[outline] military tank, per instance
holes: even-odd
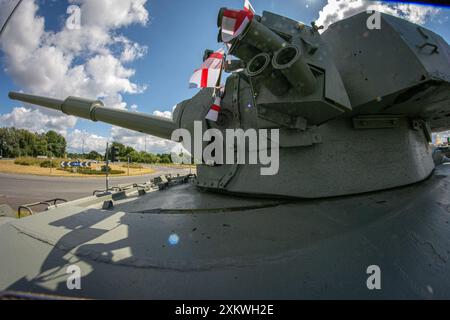
[[[257,147],[272,153],[278,152],[279,166],[274,174],[261,174],[267,163],[220,163],[197,158],[196,175],[165,177],[143,184],[107,190],[90,197],[51,206],[47,211],[7,223],[0,227],[0,268],[0,288],[12,292],[90,298],[212,299],[387,298],[450,298],[450,167],[433,160],[432,132],[450,128],[450,47],[440,36],[423,27],[380,12],[381,29],[368,29],[366,11],[335,23],[320,35],[317,25],[309,25],[266,11],[252,19],[242,34],[230,43],[229,53],[239,60],[231,61],[218,121],[204,119],[213,101],[214,89],[203,89],[192,98],[176,105],[172,120],[105,107],[100,101],[74,97],[63,100],[11,92],[9,98],[61,111],[69,115],[104,122],[167,139],[179,128],[200,136],[209,129],[224,133],[229,129],[277,130],[277,135],[267,135],[268,143]],[[68,271],[73,264],[81,270],[81,289],[72,291],[67,284]],[[378,284],[371,285],[372,270],[378,270]],[[256,151],[245,145],[244,154],[248,157]],[[218,26],[222,25],[224,8],[218,14]],[[223,147],[235,157],[238,150]],[[212,144],[202,140],[203,149]]]

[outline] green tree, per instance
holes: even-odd
[[[129,155],[131,162],[135,162],[137,163],[142,162],[141,159],[139,152],[138,152],[134,150],[133,151],[129,153]]]
[[[52,130],[51,130],[46,133],[46,137],[48,148],[47,148],[49,153],[56,157],[63,157],[65,153],[66,147],[67,146],[65,138],[63,136]]]
[[[30,156],[34,156],[36,152],[35,147],[37,145],[37,135],[26,130],[13,128],[0,128],[0,147],[2,151],[4,157]]]
[[[99,153],[96,151],[90,151],[85,157],[86,159],[93,160],[100,160],[98,161],[102,160],[103,156]]]
[[[118,150],[118,159],[121,161],[127,161],[129,156],[131,156],[132,153],[135,152],[134,148],[130,147],[118,142],[113,142],[111,146],[112,147],[116,147]]]
[[[158,161],[156,162],[161,163],[172,163],[171,157],[170,154],[159,154],[157,155],[158,157]]]
[[[46,155],[48,149],[46,135],[44,134],[37,134],[33,148],[33,156],[36,157],[42,155]]]

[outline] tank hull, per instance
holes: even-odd
[[[441,165],[426,181],[405,187],[353,196],[301,201],[239,198],[228,195],[205,193],[189,183],[140,196],[118,199],[110,210],[102,210],[93,205],[87,208],[76,202],[0,226],[0,290],[6,290],[88,298],[199,299],[370,299],[450,299],[450,223],[450,166]],[[67,289],[67,267],[74,264],[81,268],[81,290]],[[378,265],[381,272],[381,290],[369,290],[367,267]]]

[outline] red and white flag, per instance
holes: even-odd
[[[213,104],[207,114],[205,118],[208,120],[210,120],[216,122],[218,118],[219,113],[221,108],[221,98],[220,96],[216,96]]]
[[[237,37],[243,32],[254,16],[255,12],[252,6],[248,0],[246,0],[244,4],[244,10],[234,10],[228,9],[224,10],[221,29],[222,29],[222,41],[227,43]]]
[[[213,53],[205,60],[200,68],[196,70],[190,79],[190,88],[198,88],[215,87],[219,86],[219,80],[223,65],[224,51],[222,48],[217,51]]]

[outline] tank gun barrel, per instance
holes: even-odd
[[[14,92],[9,92],[9,98],[11,99],[37,105],[56,110],[61,111],[66,114],[75,116],[95,121],[100,121],[121,127],[140,132],[166,139],[170,139],[172,134],[176,127],[173,121],[169,119],[161,117],[149,115],[137,112],[132,112],[105,107],[101,101],[97,100],[93,100],[71,96],[63,100]]]

